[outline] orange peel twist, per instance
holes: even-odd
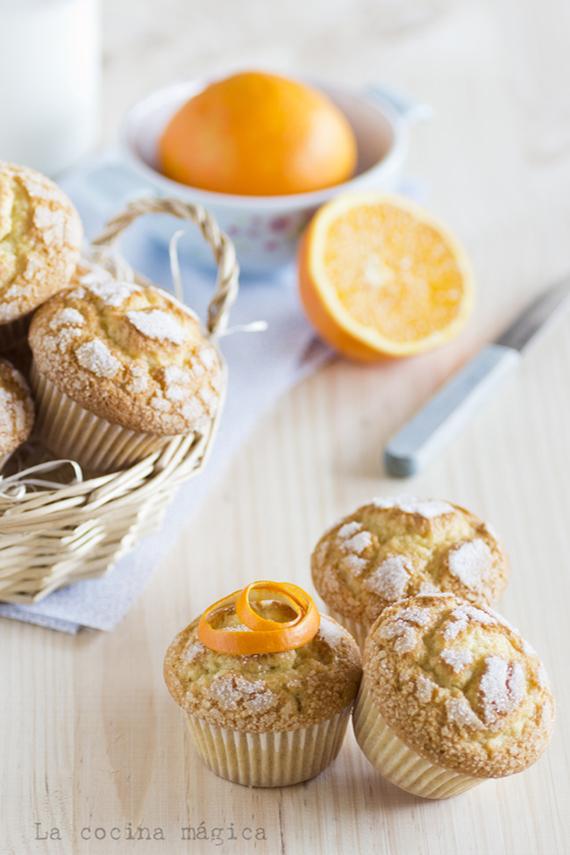
[[[214,603],[202,614],[198,626],[198,637],[205,646],[216,652],[238,655],[250,655],[283,652],[299,648],[311,641],[318,631],[320,623],[320,615],[311,597],[301,588],[291,583],[262,580],[254,582]],[[285,604],[294,612],[294,617],[287,621],[277,621],[264,617],[254,608],[254,604],[268,599]],[[211,624],[215,615],[234,605],[236,616],[247,629],[217,628]]]

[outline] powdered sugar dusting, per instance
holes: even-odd
[[[408,652],[415,648],[418,638],[415,628],[405,621],[398,619],[394,619],[379,628],[379,637],[386,640],[390,640],[394,639],[394,651],[400,654]]]
[[[386,558],[368,577],[364,583],[365,587],[369,590],[377,594],[387,601],[393,602],[403,598],[405,594],[410,578],[410,568],[403,556],[398,555]]]
[[[278,698],[270,691],[262,680],[250,681],[239,675],[227,674],[218,676],[213,680],[210,686],[210,694],[223,710],[233,711],[243,707],[253,713],[262,713],[274,706]]]
[[[511,712],[519,706],[526,692],[526,679],[524,671],[520,663],[511,663],[497,656],[490,656],[485,659],[485,668],[479,684],[479,689],[483,718],[486,725],[492,728],[498,724],[500,719]]]
[[[23,402],[17,398],[6,389],[0,388],[0,449],[9,448],[13,442],[15,436],[25,429],[26,422],[26,410]]]
[[[349,539],[344,542],[344,548],[353,553],[360,554],[369,546],[372,545],[372,537],[369,531],[363,531],[354,535]]]
[[[205,652],[205,648],[203,644],[199,641],[192,641],[186,648],[183,653],[183,657],[186,662],[191,662],[197,658],[201,654]]]
[[[454,723],[462,727],[468,727],[478,730],[482,729],[483,725],[481,721],[474,711],[465,697],[461,694],[460,696],[446,699],[446,710],[449,721]]]
[[[431,614],[429,609],[425,609],[417,606],[409,606],[400,610],[398,615],[400,619],[419,626],[426,626],[431,621]]]
[[[172,342],[176,344],[180,344],[186,339],[186,331],[180,322],[172,315],[164,311],[157,309],[142,311],[131,311],[127,312],[127,317],[131,324],[141,333],[146,337],[156,340]]]
[[[362,530],[362,526],[358,521],[353,521],[343,525],[338,529],[337,536],[341,539],[345,539],[350,537],[354,534]]]
[[[84,368],[97,376],[108,378],[114,377],[121,368],[121,363],[113,355],[102,340],[98,338],[95,338],[90,341],[84,343],[76,348],[75,354],[79,364]]]
[[[140,288],[134,283],[114,280],[108,272],[101,268],[95,268],[80,278],[80,282],[93,294],[98,297],[107,305],[114,307],[119,307],[133,294],[140,293]],[[71,296],[78,296],[77,292],[73,292]]]
[[[131,366],[131,376],[129,382],[129,387],[133,393],[138,394],[142,393],[148,388],[150,377],[148,369],[144,363],[136,363]]]
[[[192,399],[182,406],[182,413],[185,419],[186,419],[190,422],[197,422],[205,418],[205,413],[203,407],[197,399]]]
[[[68,307],[59,311],[52,319],[50,323],[50,329],[56,330],[65,325],[84,326],[85,320],[82,314],[77,310],[72,307]]]
[[[377,498],[373,499],[373,504],[379,508],[395,508],[406,513],[413,514],[418,514],[424,518],[431,519],[446,514],[455,512],[453,508],[450,504],[443,501],[433,500],[419,499],[415,497],[393,497],[391,498]]]
[[[473,659],[472,653],[469,649],[463,648],[446,648],[441,653],[441,659],[452,668],[455,673],[459,673],[468,665],[472,663]]]
[[[156,410],[162,412],[166,412],[170,411],[171,407],[171,403],[163,398],[157,395],[155,395],[150,401],[150,405]]]
[[[494,618],[482,610],[474,606],[465,604],[460,606],[453,610],[451,615],[452,621],[445,627],[443,635],[446,640],[453,640],[461,632],[466,628],[470,620],[473,620],[486,625],[492,625],[497,622]]]
[[[214,348],[210,347],[203,347],[197,354],[198,359],[201,363],[206,369],[212,369],[217,362],[217,356]]]
[[[429,703],[432,699],[434,691],[437,689],[437,684],[433,682],[430,678],[420,673],[416,679],[416,694],[420,703]]]
[[[450,572],[466,586],[475,590],[479,589],[485,576],[491,567],[492,561],[492,554],[487,544],[481,538],[463,543],[449,551],[448,561]]]
[[[345,555],[341,559],[340,564],[343,569],[347,570],[357,576],[361,575],[366,568],[368,563],[366,559],[361,558],[356,555],[350,553]]]
[[[367,548],[373,544],[373,538],[371,533],[363,528],[362,524],[356,521],[352,521],[342,525],[338,530],[336,534],[336,538],[340,548],[344,554],[340,560],[340,567],[357,576],[361,575],[369,562],[360,556]]]
[[[347,638],[347,633],[341,626],[325,615],[321,615],[319,630],[317,634],[320,637],[331,647],[335,647],[336,646]]]
[[[427,581],[423,581],[420,586],[418,592],[419,595],[436,595],[441,593],[441,590],[435,585],[431,582]]]

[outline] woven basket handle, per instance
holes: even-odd
[[[217,276],[215,292],[208,306],[207,329],[212,338],[219,334],[226,328],[230,310],[237,296],[238,290],[239,268],[233,243],[220,229],[215,220],[202,206],[188,203],[172,198],[141,198],[130,203],[123,212],[114,217],[108,222],[100,235],[91,242],[98,247],[112,246],[123,231],[138,217],[152,213],[166,213],[182,220],[189,220],[197,225],[204,239],[211,247],[217,266]]]

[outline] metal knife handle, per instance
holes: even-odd
[[[436,453],[445,446],[474,411],[484,396],[488,393],[510,368],[517,364],[520,358],[519,352],[503,345],[493,344],[487,346],[472,359],[449,381],[435,395],[387,444],[384,455],[386,469],[389,474],[396,477],[407,477],[419,472]]]

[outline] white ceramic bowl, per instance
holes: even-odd
[[[356,93],[345,88],[315,84],[334,101],[347,117],[356,135],[358,150],[358,162],[356,174],[351,180],[320,191],[271,197],[241,196],[207,191],[180,184],[162,175],[157,168],[157,143],[167,122],[182,104],[205,87],[212,80],[196,80],[168,86],[149,95],[137,103],[125,116],[121,137],[126,156],[134,174],[131,195],[148,192],[179,197],[185,201],[203,204],[215,217],[221,227],[234,241],[242,271],[246,273],[265,274],[291,261],[294,257],[299,235],[314,211],[331,197],[343,192],[360,189],[397,190],[408,149],[408,137],[411,122],[426,115],[429,108],[414,104],[388,90],[373,88],[363,93]],[[189,228],[188,235],[181,244],[191,248],[194,259],[200,263],[212,263],[202,240]],[[172,234],[172,222],[157,217],[152,224],[153,235],[167,241]]]

